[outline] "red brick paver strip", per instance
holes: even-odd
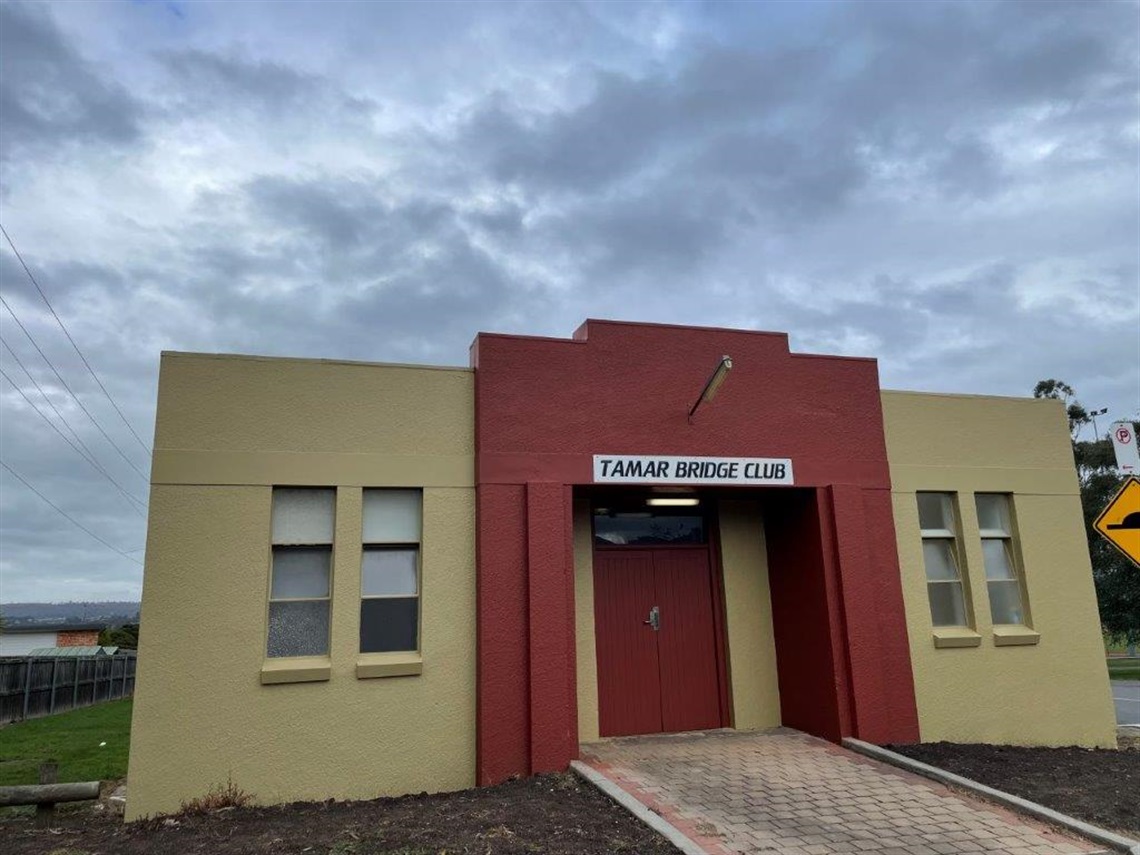
[[[720,731],[611,739],[581,746],[582,760],[659,814],[712,855],[759,853],[766,855],[832,855],[836,853],[873,853],[877,855],[1069,855],[1104,851],[1099,847],[1003,809],[955,792],[946,787],[793,730],[783,728],[761,732]]]

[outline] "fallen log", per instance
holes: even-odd
[[[96,781],[82,782],[5,786],[0,786],[0,806],[35,805],[98,799],[101,782]]]

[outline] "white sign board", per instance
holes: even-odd
[[[1137,436],[1132,424],[1126,421],[1119,421],[1112,424],[1110,431],[1114,448],[1119,474],[1123,476],[1132,475],[1140,475],[1140,451],[1137,446]]]
[[[603,455],[593,455],[594,483],[660,484],[712,484],[745,486],[780,485],[794,485],[791,459],[664,456],[640,455]]]

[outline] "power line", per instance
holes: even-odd
[[[39,408],[10,376],[0,368],[0,375],[9,382],[24,399],[48,424],[58,434],[90,465],[100,474],[113,484],[122,494],[140,507],[145,508],[146,504],[124,488],[92,457],[85,456],[80,448],[67,437]],[[132,510],[142,516],[137,507],[131,505]]]
[[[31,400],[23,389],[0,367],[0,375],[10,383],[33,409],[90,465],[108,480],[125,496],[145,508],[145,504],[123,488],[113,477],[94,460],[85,456],[78,446],[69,439]],[[144,516],[138,508],[132,505],[132,509],[140,516]]]
[[[96,460],[94,455],[72,426],[55,405],[51,398],[40,385],[34,376],[7,342],[0,336],[0,343],[21,369],[59,419],[69,431],[78,444],[92,461]]]
[[[151,451],[135,431],[86,358],[54,309],[4,227],[0,223],[0,230],[29,278],[57,323],[102,391],[132,435],[145,452],[149,455]]]
[[[150,482],[147,477],[122,450],[106,432],[67,383],[10,306],[0,294],[0,303],[12,317],[36,350],[48,365],[65,390],[68,392],[106,440],[143,480]]]
[[[17,479],[47,504],[63,516],[74,525],[108,548],[122,556],[142,566],[142,562],[111,544],[80,523],[48,499],[18,473],[2,460],[0,460],[0,467],[2,467]]]

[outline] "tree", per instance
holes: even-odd
[[[1109,435],[1082,442],[1077,439],[1081,428],[1091,422],[1086,409],[1078,402],[1073,388],[1059,379],[1041,380],[1032,391],[1035,398],[1051,398],[1063,401],[1068,417],[1073,450],[1080,486],[1082,508],[1102,627],[1105,632],[1132,645],[1140,643],[1140,570],[1101,536],[1093,527],[1094,522],[1124,482],[1115,467],[1115,456]]]
[[[1033,393],[1034,398],[1048,398],[1060,400],[1065,406],[1069,422],[1070,434],[1074,442],[1081,429],[1091,421],[1087,411],[1076,399],[1074,389],[1063,381],[1052,379],[1039,381],[1034,388]]]
[[[136,651],[138,646],[139,624],[125,624],[121,626],[108,627],[99,633],[98,643],[102,646],[112,646]]]

